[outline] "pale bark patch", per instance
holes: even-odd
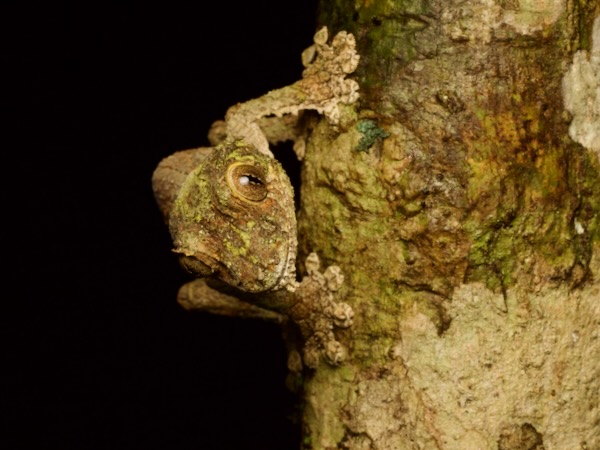
[[[593,43],[590,52],[582,50],[575,53],[572,64],[563,79],[562,85],[565,108],[572,114],[573,118],[569,128],[569,136],[574,140],[588,149],[594,151],[600,159],[600,16],[595,18],[592,35]]]
[[[530,35],[551,25],[556,22],[565,9],[565,0],[522,0],[506,3],[512,3],[513,7],[505,7],[502,18],[502,22],[514,28],[519,34]]]
[[[470,448],[497,449],[501,439],[505,439],[510,430],[529,429],[542,441],[545,450],[600,448],[600,430],[597,426],[600,420],[600,284],[596,284],[580,291],[569,292],[565,289],[556,289],[537,294],[526,294],[517,288],[509,290],[505,299],[502,294],[492,292],[480,284],[463,285],[454,294],[450,308],[452,323],[447,332],[440,337],[433,326],[427,326],[428,319],[418,312],[402,324],[402,342],[393,350],[404,362],[412,389],[420,393],[423,409],[436,412],[430,417],[431,429],[437,430],[437,444],[445,450]]]
[[[481,0],[463,4],[458,7],[447,8],[443,11],[442,22],[447,24],[446,31],[452,40],[458,41],[465,40],[489,44],[502,27],[511,27],[517,34],[526,35],[531,35],[552,25],[558,20],[565,9],[565,0],[519,0],[505,1],[501,6],[499,1],[487,0]]]

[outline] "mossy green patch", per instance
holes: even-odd
[[[376,121],[369,119],[359,121],[357,125],[357,129],[362,135],[359,142],[354,150],[364,152],[368,152],[369,150],[375,143],[378,140],[384,139],[390,136],[385,130],[377,126]]]
[[[570,154],[568,148],[546,146],[533,160],[519,159],[504,162],[503,171],[500,163],[492,163],[497,169],[489,170],[490,163],[472,161],[473,178],[469,191],[478,196],[477,201],[478,206],[465,223],[465,229],[471,236],[472,243],[469,254],[470,275],[472,279],[485,281],[487,286],[492,289],[505,288],[514,283],[522,274],[516,270],[527,270],[532,265],[543,264],[549,277],[559,280],[568,278],[575,264],[586,266],[589,261],[590,247],[590,237],[597,234],[598,222],[595,218],[600,208],[598,198],[600,194],[598,175],[593,169],[588,158],[580,153]],[[580,222],[586,224],[578,234],[574,219],[583,210],[587,212]]]

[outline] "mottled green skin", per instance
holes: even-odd
[[[293,190],[287,176],[279,163],[240,141],[223,143],[216,147],[203,162],[188,175],[175,201],[169,220],[169,227],[175,247],[174,251],[182,255],[182,263],[192,271],[215,277],[238,289],[248,292],[260,292],[285,288],[288,283],[295,278],[296,225]],[[240,163],[254,167],[262,176],[267,193],[262,201],[252,201],[237,193],[227,179],[228,167]]]

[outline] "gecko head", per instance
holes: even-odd
[[[261,292],[285,288],[295,276],[295,261],[297,244],[295,211],[292,187],[286,173],[277,161],[241,141],[226,141],[214,149],[186,178],[174,202],[169,219],[169,226],[175,247],[174,251],[179,254],[182,265],[194,275],[215,277],[238,289],[249,292]]]

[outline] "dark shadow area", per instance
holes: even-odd
[[[302,162],[298,160],[294,152],[292,142],[285,142],[277,145],[272,148],[275,158],[281,163],[287,174],[294,190],[294,199],[297,210],[300,204],[301,167]]]
[[[4,71],[8,74],[3,105],[7,117],[4,153],[5,279],[8,287],[1,303],[0,321],[2,366],[0,380],[3,416],[0,447],[14,449],[271,449],[298,449],[299,432],[292,418],[295,410],[294,397],[285,389],[286,357],[279,329],[273,325],[184,312],[175,302],[176,290],[186,279],[170,249],[170,239],[152,197],[150,177],[159,160],[177,150],[206,145],[210,123],[221,118],[229,106],[293,82],[301,76],[300,53],[310,44],[315,28],[316,1],[288,3],[269,1],[236,5],[219,1],[204,9],[200,4],[87,2],[34,5],[10,3],[2,6]],[[290,163],[297,178],[299,165]]]

